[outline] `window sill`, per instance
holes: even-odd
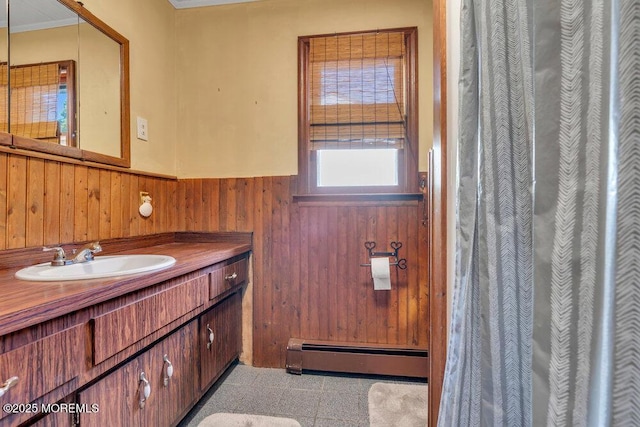
[[[357,206],[370,205],[380,206],[381,205],[416,205],[425,198],[423,193],[359,193],[357,194],[301,194],[293,195],[293,201],[301,206],[338,205],[350,206],[353,205]]]

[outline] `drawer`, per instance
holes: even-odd
[[[62,331],[0,355],[0,384],[12,377],[18,377],[17,383],[0,398],[0,403],[30,403],[68,382],[72,381],[78,376],[83,365],[84,354],[82,354],[84,337],[83,332],[84,325],[78,325],[72,328]],[[5,411],[0,411],[0,419],[8,415]],[[64,396],[53,396],[51,403]]]
[[[247,282],[248,266],[247,258],[243,258],[238,261],[211,272],[211,276],[209,298],[213,299],[235,286]]]
[[[206,302],[207,282],[207,276],[200,276],[117,309],[95,317],[91,321],[93,328],[93,360],[96,365],[130,346],[190,312],[202,306]]]

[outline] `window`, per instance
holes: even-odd
[[[417,129],[416,28],[370,32],[300,37],[299,42],[299,143],[300,193],[310,194],[367,193],[402,193],[417,191]]]

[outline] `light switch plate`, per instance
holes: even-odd
[[[141,140],[148,141],[148,124],[147,119],[141,117],[137,117],[137,138]]]

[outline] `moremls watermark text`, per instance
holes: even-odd
[[[2,407],[3,412],[10,414],[29,413],[34,414],[45,413],[99,413],[99,405],[96,403],[91,404],[69,403],[30,403],[26,404],[12,403],[5,403]]]

